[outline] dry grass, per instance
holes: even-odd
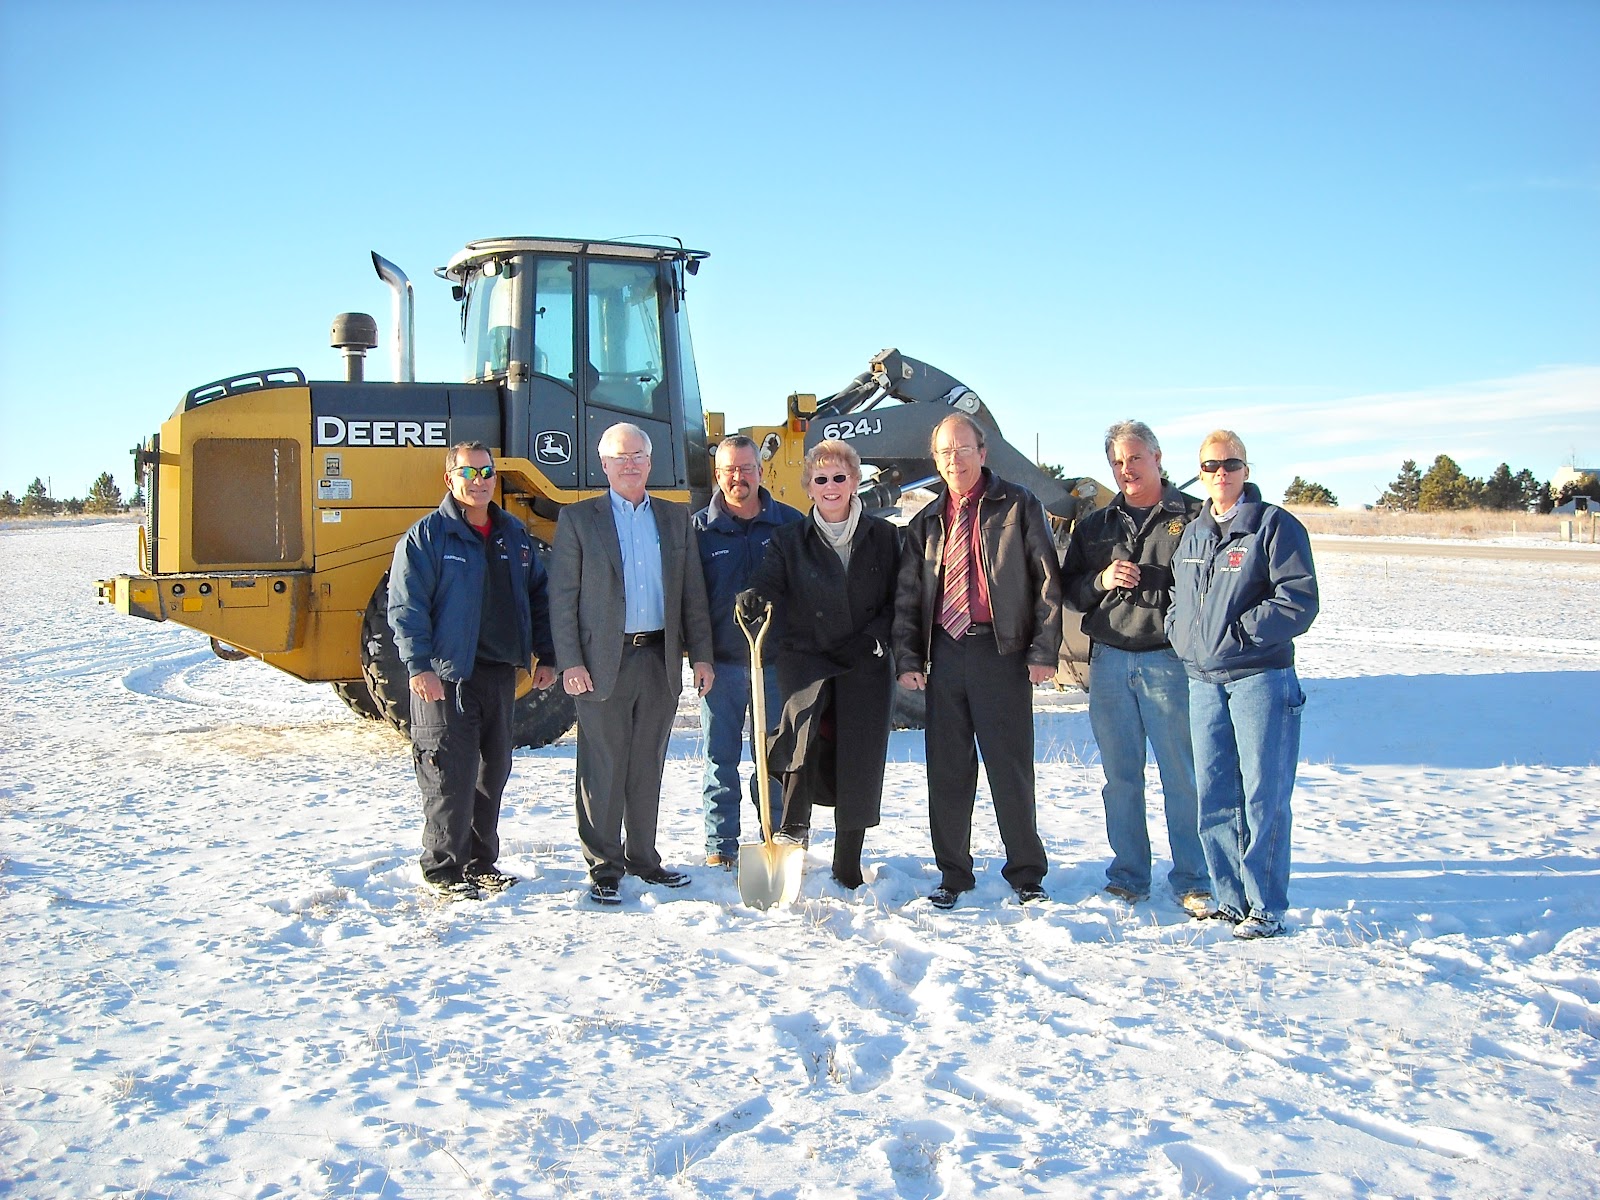
[[[1433,513],[1411,513],[1296,507],[1293,511],[1313,534],[1368,536],[1404,536],[1426,538],[1488,538],[1522,536],[1539,539],[1556,539],[1560,518],[1550,515],[1479,510]],[[1590,535],[1588,518],[1580,516],[1574,530],[1576,538],[1587,541]]]

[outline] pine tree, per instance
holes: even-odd
[[[12,517],[20,514],[20,504],[14,495],[7,489],[0,496],[0,517]]]
[[[1484,484],[1482,499],[1484,507],[1496,511],[1512,511],[1522,508],[1523,488],[1506,463],[1501,463]]]
[[[92,484],[84,506],[87,511],[95,513],[114,513],[123,511],[121,494],[110,473],[102,472]]]
[[[1518,490],[1517,510],[1529,512],[1538,512],[1541,485],[1529,469],[1523,468],[1513,477]]]
[[[36,477],[26,489],[20,508],[21,516],[45,516],[52,515],[58,510],[57,502],[51,498],[41,478]]]
[[[1296,475],[1284,493],[1284,503],[1288,505],[1338,507],[1337,497],[1325,486],[1315,482],[1307,481]]]
[[[135,490],[128,502],[128,507],[138,509],[144,508],[146,502],[144,493],[142,488],[142,484],[136,484]]]
[[[1471,506],[1474,489],[1472,481],[1462,473],[1458,464],[1448,456],[1440,454],[1422,478],[1419,499],[1419,510],[1423,512],[1450,511],[1462,510]]]
[[[1379,500],[1379,507],[1406,512],[1419,511],[1420,503],[1422,475],[1414,459],[1408,459],[1403,462],[1399,474]]]

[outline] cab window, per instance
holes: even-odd
[[[533,371],[575,391],[577,386],[575,370],[573,302],[574,280],[574,261],[569,259],[539,259],[535,268],[533,312],[534,336]]]
[[[619,263],[592,261],[588,268],[588,343],[591,388],[588,399],[593,403],[633,413],[665,418],[668,404],[664,383],[659,273],[655,264]]]
[[[463,330],[466,352],[465,374],[467,381],[486,381],[505,374],[510,360],[515,323],[515,312],[510,273],[497,263],[490,262],[474,275],[469,285],[463,316]]]

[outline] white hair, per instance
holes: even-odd
[[[650,437],[642,428],[632,423],[620,422],[609,427],[603,432],[598,444],[599,454],[610,457],[609,450],[615,450],[623,438],[630,434],[636,435],[641,441],[646,455],[652,454],[653,449]]]

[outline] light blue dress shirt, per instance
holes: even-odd
[[[613,518],[619,541],[624,571],[625,633],[657,631],[664,628],[664,590],[659,535],[648,494],[636,507],[613,490],[608,490]]]

